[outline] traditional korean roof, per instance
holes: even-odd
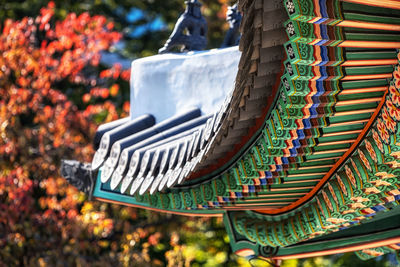
[[[294,255],[324,255],[315,244],[328,244],[322,250],[331,253],[360,250],[360,257],[365,258],[399,248],[400,224],[388,229],[383,224],[375,238],[360,237],[371,230],[371,222],[397,221],[400,199],[399,160],[400,82],[399,55],[400,41],[400,6],[398,1],[334,0],[315,1],[311,0],[243,0],[238,3],[243,15],[241,27],[242,36],[239,47],[242,52],[234,89],[217,113],[203,115],[201,110],[193,109],[156,124],[151,115],[100,126],[96,140],[102,138],[92,166],[99,171],[93,196],[101,200],[166,212],[190,215],[224,216],[234,251],[241,255],[289,258]],[[119,164],[128,158],[117,146],[126,141],[132,146],[129,168],[118,171]],[[349,238],[358,234],[359,239]],[[353,228],[361,232],[351,232]]]

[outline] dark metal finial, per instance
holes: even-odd
[[[68,182],[79,190],[89,195],[89,200],[93,194],[94,182],[94,175],[92,171],[90,163],[80,163],[79,161],[71,160],[62,160],[60,170],[61,174]]]
[[[242,18],[242,16],[238,9],[238,8],[237,4],[234,5],[228,8],[226,15],[226,19],[229,24],[229,29],[226,35],[222,45],[221,47],[227,47],[234,46],[239,44],[240,36],[239,29]]]
[[[161,53],[165,53],[169,51],[173,48],[177,46],[183,46],[181,51],[203,50],[206,48],[207,42],[206,34],[207,32],[207,25],[206,21],[202,15],[200,10],[201,4],[198,0],[189,0],[185,2],[186,6],[186,10],[179,18],[177,22],[173,31],[163,47],[157,52]]]

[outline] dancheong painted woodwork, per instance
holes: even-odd
[[[240,49],[241,55],[234,88],[216,113],[203,114],[201,110],[193,109],[156,124],[150,115],[132,120],[124,120],[100,127],[96,139],[99,148],[92,165],[93,171],[99,170],[92,195],[100,200],[165,212],[195,216],[223,216],[233,250],[241,256],[280,259],[307,257],[353,251],[363,260],[400,249],[400,51],[400,2],[395,0],[253,0],[242,0],[237,4],[242,13]]]

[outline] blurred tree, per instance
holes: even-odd
[[[91,15],[102,15],[113,21],[115,29],[123,34],[124,43],[122,47],[117,46],[115,50],[126,57],[141,57],[155,54],[168,38],[179,16],[184,10],[185,7],[184,0],[118,0],[110,0],[106,1],[102,0],[83,0],[79,1],[61,0],[55,0],[56,5],[55,14],[56,19],[64,19],[68,13],[73,12],[79,15],[84,12],[88,12]],[[225,20],[225,14],[227,9],[227,5],[236,2],[232,0],[203,0],[203,13],[208,23],[208,28],[209,48],[220,47],[228,26]],[[0,0],[0,21],[9,18],[20,19],[27,16],[33,17],[38,13],[41,7],[47,4],[48,0],[28,0],[24,1],[20,0],[14,1]]]

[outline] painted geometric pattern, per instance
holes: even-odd
[[[328,0],[323,8],[304,9],[312,6],[316,1],[293,1],[289,0],[284,2],[291,19],[286,24],[289,41],[284,45],[288,59],[284,62],[285,68],[275,105],[264,125],[257,140],[236,164],[225,173],[214,179],[198,185],[178,188],[163,193],[135,195],[135,202],[163,210],[180,210],[190,212],[196,210],[217,210],[221,209],[236,210],[248,209],[266,211],[283,208],[307,195],[320,181],[331,177],[330,171],[357,140],[381,101],[383,96],[388,90],[393,71],[393,65],[397,64],[395,47],[400,47],[400,43],[393,41],[400,38],[399,34],[389,34],[385,31],[374,31],[372,40],[382,41],[363,41],[356,44],[369,48],[351,47],[352,42],[358,39],[347,32],[357,31],[352,28],[333,26],[355,12],[356,6]],[[358,26],[381,28],[377,20],[394,23],[393,30],[400,25],[400,21],[387,19],[394,11],[390,9],[374,8],[374,12],[378,12],[381,17],[362,15]],[[332,178],[340,178],[359,164],[359,159],[340,172]],[[325,200],[330,191],[321,194],[322,205],[326,205]],[[365,146],[355,152],[361,155],[367,154]],[[322,33],[327,33],[326,37],[320,38]],[[321,39],[330,41],[321,43]],[[364,27],[356,30],[363,31]],[[324,29],[328,26],[334,28]]]
[[[283,46],[287,56],[273,105],[255,139],[236,162],[224,172],[213,179],[194,181],[163,192],[130,195],[111,190],[108,183],[96,183],[95,197],[158,210],[203,215],[235,211],[231,216],[233,230],[256,244],[266,247],[283,247],[358,225],[372,218],[377,214],[386,212],[400,205],[400,52],[400,8],[396,10],[382,4],[373,7],[354,1],[325,0],[285,0],[283,3],[290,18],[285,24],[288,41]],[[392,246],[358,251],[358,257],[365,259],[398,249]]]
[[[281,247],[290,245],[328,233],[344,229],[361,223],[361,221],[371,219],[376,213],[388,211],[400,204],[400,180],[399,176],[400,158],[399,139],[400,135],[398,127],[400,106],[399,98],[400,94],[400,72],[398,64],[391,75],[387,75],[386,71],[359,73],[357,69],[347,68],[343,66],[355,64],[350,60],[365,60],[366,65],[371,64],[368,60],[352,57],[351,50],[332,48],[322,46],[341,46],[346,39],[340,29],[330,29],[331,38],[323,38],[319,35],[308,34],[310,26],[299,21],[312,21],[325,24],[337,24],[340,20],[330,20],[323,16],[312,16],[310,10],[296,13],[295,10],[299,8],[299,2],[287,1],[286,6],[288,11],[297,21],[290,21],[286,24],[289,37],[293,35],[292,40],[298,43],[288,42],[286,48],[290,63],[286,62],[286,73],[289,77],[283,76],[282,81],[289,92],[285,98],[302,94],[296,85],[292,87],[293,75],[297,77],[297,81],[315,77],[319,80],[323,78],[335,81],[345,80],[346,74],[350,75],[350,70],[355,72],[351,74],[355,76],[346,80],[357,80],[357,76],[370,75],[364,89],[354,87],[350,90],[368,91],[379,78],[387,79],[393,77],[386,94],[384,103],[376,117],[368,120],[373,123],[361,142],[353,152],[341,165],[317,194],[305,205],[296,211],[281,216],[281,220],[271,217],[265,217],[255,214],[251,216],[238,213],[233,220],[235,230],[250,240],[264,246]],[[357,253],[360,258],[366,259],[392,252],[399,246],[386,247],[364,250]],[[393,63],[389,57],[385,58],[382,50],[369,54],[380,57],[382,69],[385,61]],[[333,113],[334,100],[331,106],[325,105],[325,113]],[[330,68],[330,72],[318,66],[334,66],[340,66],[340,68]],[[333,90],[335,97],[340,95],[344,88]],[[313,92],[309,89],[303,97],[308,95]],[[310,3],[310,1],[301,1],[303,8],[305,2]],[[296,30],[302,34],[295,34]],[[300,66],[299,62],[305,64]],[[315,26],[314,31],[319,27]]]
[[[283,63],[284,67],[273,105],[255,139],[236,162],[224,172],[213,179],[193,181],[163,192],[130,195],[111,190],[109,184],[96,183],[95,197],[165,211],[202,215],[234,210],[232,221],[233,230],[255,243],[267,247],[284,247],[319,236],[349,228],[400,205],[400,52],[400,10],[390,6],[399,4],[391,0],[374,2],[374,6],[369,6],[370,0],[283,0],[289,19],[285,24],[288,41],[284,45],[287,58]],[[359,257],[365,259],[398,249],[394,246],[358,251]]]
[[[360,259],[365,260],[369,260],[369,259],[381,256],[385,254],[393,253],[400,250],[400,244],[395,244],[393,245],[380,247],[376,248],[366,249],[359,251],[356,252],[356,254]]]

